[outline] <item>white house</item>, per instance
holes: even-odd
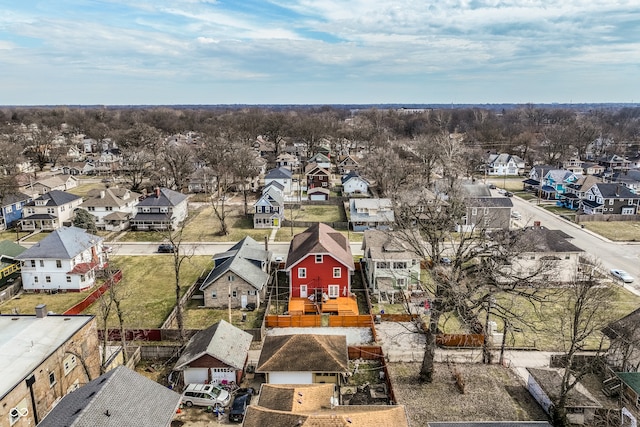
[[[136,213],[134,217],[131,221],[131,228],[138,231],[152,231],[174,229],[183,221],[186,219],[188,211],[187,200],[187,196],[181,193],[165,188],[156,188],[154,192],[139,202],[136,208]]]
[[[341,178],[343,189],[343,193],[346,195],[361,194],[368,195],[368,189],[370,184],[365,178],[361,177],[357,171],[352,171]]]
[[[78,208],[85,209],[96,218],[96,229],[110,231],[123,230],[129,228],[129,222],[135,213],[135,208],[139,201],[140,194],[136,193],[124,188],[115,187],[111,188],[99,189],[91,190],[87,195],[87,200],[82,203]]]
[[[96,271],[106,267],[106,255],[103,251],[103,239],[98,236],[88,233],[83,229],[75,227],[63,227],[54,231],[45,238],[16,257],[21,263],[22,284],[25,291],[81,291],[92,287],[95,282]]]
[[[487,167],[487,174],[494,176],[518,175],[524,172],[525,164],[524,160],[517,156],[504,153],[499,154],[491,154],[488,159],[486,169]]]
[[[289,169],[282,167],[278,168],[272,169],[267,172],[264,178],[264,185],[266,186],[272,182],[276,182],[282,185],[283,189],[283,193],[286,197],[292,194],[292,173]]]
[[[53,190],[29,202],[23,209],[23,218],[20,222],[20,226],[23,231],[30,231],[39,229],[44,230],[54,230],[64,225],[65,222],[70,222],[74,215],[74,210],[82,204],[82,197],[59,190]]]

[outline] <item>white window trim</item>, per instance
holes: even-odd
[[[298,268],[298,278],[305,278],[307,277],[306,272],[306,268]]]
[[[333,278],[341,278],[341,268],[339,267],[334,267],[333,270]]]

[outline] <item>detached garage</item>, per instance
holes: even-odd
[[[316,187],[308,190],[308,192],[307,192],[309,200],[314,201],[325,201],[329,199],[330,191],[328,188],[322,187]]]
[[[197,383],[202,383],[240,382],[246,362],[248,353],[252,340],[252,335],[222,320],[206,329],[195,334],[189,341],[173,370],[181,374],[178,381],[184,384]]]

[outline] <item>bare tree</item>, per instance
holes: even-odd
[[[167,182],[165,186],[174,190],[181,191],[184,187],[190,174],[194,172],[194,151],[190,146],[184,145],[167,145],[162,152],[163,175]]]

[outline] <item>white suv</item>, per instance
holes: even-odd
[[[229,405],[231,396],[227,391],[218,386],[209,384],[188,384],[182,395],[182,403],[189,407],[196,405],[198,406],[225,407]]]

